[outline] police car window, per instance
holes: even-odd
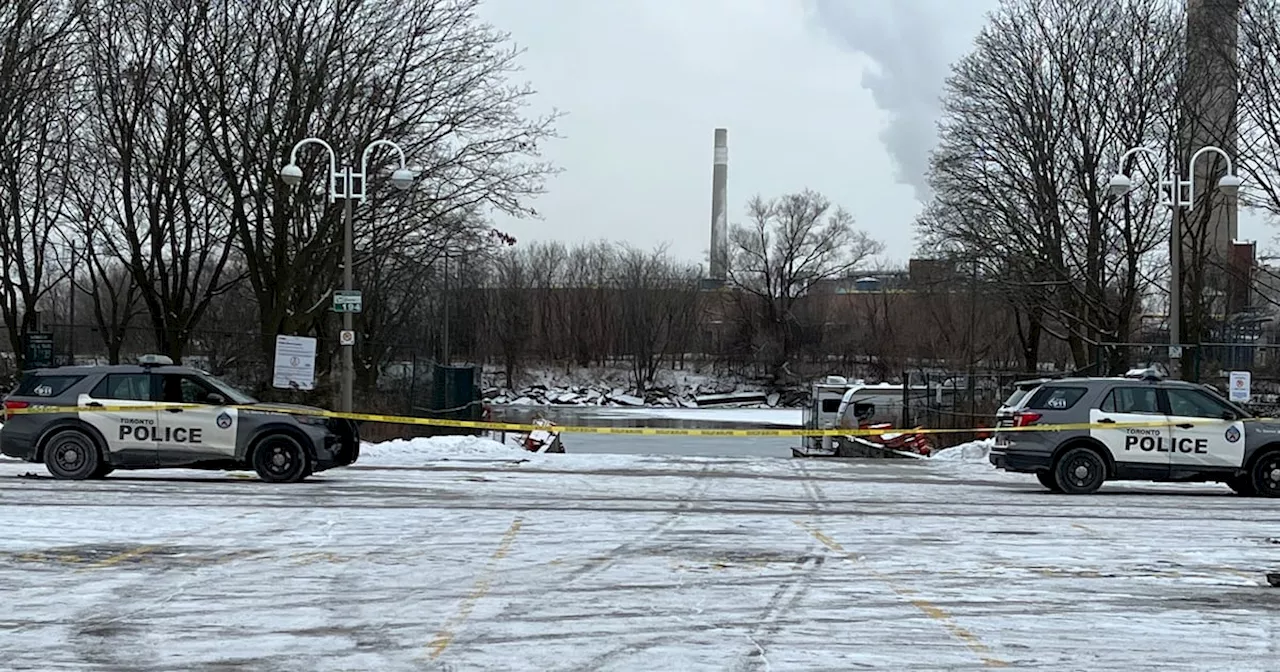
[[[1167,392],[1172,415],[1179,416],[1213,418],[1221,418],[1224,412],[1230,411],[1234,414],[1234,410],[1209,395],[1196,390],[1176,389],[1169,389]]]
[[[99,399],[131,400],[140,401],[151,401],[151,381],[152,377],[148,374],[108,374],[94,389],[90,396]]]
[[[1008,407],[1012,407],[1028,393],[1028,390],[1021,388],[1015,388],[1009,397],[1004,401],[1002,405]]]
[[[14,394],[18,396],[51,397],[59,395],[81,380],[84,376],[56,375],[54,376],[29,376],[23,380]]]
[[[841,399],[824,399],[822,402],[822,413],[834,413],[838,412],[841,403]]]
[[[1082,388],[1072,387],[1042,387],[1034,394],[1027,407],[1034,410],[1067,410],[1076,404],[1084,394],[1086,390]]]
[[[1122,413],[1153,414],[1160,414],[1157,393],[1155,387],[1117,387],[1110,392],[1099,409],[1105,412]]]
[[[192,376],[169,374],[164,377],[164,401],[191,404],[203,404],[210,403],[209,395],[215,391],[198,379]]]

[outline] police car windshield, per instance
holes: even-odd
[[[202,381],[213,387],[226,397],[231,403],[241,405],[258,403],[256,399],[217,379],[210,376],[201,375]]]

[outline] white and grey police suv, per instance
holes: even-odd
[[[167,357],[147,356],[137,365],[59,367],[26,372],[15,390],[4,399],[5,421],[0,431],[0,452],[8,456],[45,464],[52,476],[64,479],[102,478],[115,469],[182,468],[234,470],[252,468],[264,481],[297,482],[318,471],[352,464],[359,456],[359,435],[354,422],[306,414],[310,407],[262,403],[200,370],[174,365]]]
[[[1256,418],[1206,387],[1183,381],[1167,380],[1153,372],[1123,378],[1065,378],[1046,381],[1024,398],[1014,413],[1014,426],[1020,428],[1042,425],[1089,425],[1085,428],[998,431],[989,461],[997,467],[1011,472],[1034,473],[1042,485],[1056,492],[1083,494],[1095,492],[1107,480],[1142,480],[1172,482],[1224,482],[1239,494],[1280,497],[1280,421]]]

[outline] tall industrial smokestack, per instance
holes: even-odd
[[[711,231],[709,261],[709,275],[711,280],[722,282],[726,280],[728,261],[727,204],[727,170],[728,164],[727,129],[717,128],[714,134],[714,148],[711,217]]]

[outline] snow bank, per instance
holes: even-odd
[[[989,462],[990,451],[994,445],[994,439],[985,439],[957,445],[938,451],[928,458],[928,462],[939,467],[948,479],[956,478],[1019,482],[1027,481],[1028,475],[1001,471]]]
[[[374,466],[418,466],[429,462],[443,460],[474,460],[519,459],[526,458],[531,453],[517,447],[505,445],[489,439],[472,436],[439,436],[404,440],[399,439],[375,444],[365,443],[361,449],[361,455],[356,464]]]
[[[707,457],[661,454],[573,453],[533,453],[514,445],[505,445],[487,438],[472,436],[442,436],[363,444],[356,467],[424,467],[443,462],[489,462],[520,463],[522,470],[566,470],[585,473],[622,469],[670,469],[689,464],[733,464],[743,468],[752,468],[756,465],[774,465],[778,458],[738,457]]]
[[[936,452],[929,459],[946,462],[952,462],[973,463],[990,465],[988,458],[994,442],[991,438],[962,444]]]

